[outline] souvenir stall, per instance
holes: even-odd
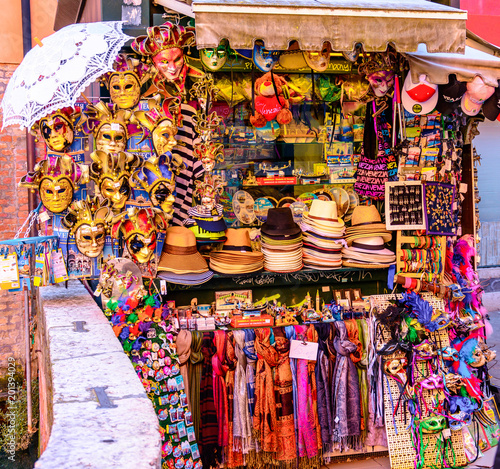
[[[436,5],[426,22],[411,15],[401,24],[387,20],[387,28],[423,27],[412,41],[379,44],[353,36],[343,45],[320,32],[330,27],[318,9],[310,19],[317,26],[299,40],[269,32],[248,43],[248,28],[258,28],[252,12],[244,23],[228,9],[210,10],[208,1],[197,1],[196,26],[179,18],[148,28],[145,35],[128,39],[117,22],[76,25],[80,33],[59,31],[68,43],[82,49],[78,59],[95,68],[96,55],[103,61],[98,71],[71,78],[67,69],[35,78],[20,69],[9,84],[3,101],[4,123],[29,126],[46,145],[46,154],[19,184],[38,193],[42,205],[29,219],[56,238],[40,239],[35,266],[5,245],[1,287],[10,289],[15,281],[40,287],[69,279],[81,279],[95,295],[145,388],[158,415],[162,436],[163,468],[257,467],[316,468],[347,456],[389,454],[392,468],[464,467],[498,444],[499,419],[487,366],[496,357],[488,343],[489,325],[475,268],[475,186],[471,123],[480,114],[494,120],[499,116],[497,63],[474,72],[474,60],[458,65],[433,60],[433,51],[463,52],[462,15]],[[78,99],[83,88],[96,79],[102,84],[100,100]],[[415,54],[431,25],[447,31]],[[58,74],[73,84],[72,94],[63,101],[59,81],[43,82]],[[33,87],[31,113],[15,99],[31,83]],[[214,33],[212,15],[218,14],[221,29]],[[389,2],[397,22],[405,15]]]

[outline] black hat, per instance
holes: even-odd
[[[449,81],[447,85],[438,85],[439,98],[436,106],[436,110],[443,114],[448,115],[452,114],[459,107],[461,100],[467,89],[467,83],[458,81],[455,75],[449,75]]]
[[[498,84],[492,96],[485,101],[482,107],[483,114],[488,120],[495,121],[500,114],[500,81],[499,79]]]
[[[299,235],[301,232],[301,228],[294,222],[292,213],[289,207],[285,207],[283,208],[279,208],[269,209],[266,222],[261,226],[261,231],[264,235],[279,236],[284,239]]]

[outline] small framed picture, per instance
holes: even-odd
[[[386,226],[387,230],[421,230],[426,228],[424,193],[423,185],[421,181],[399,181],[395,182],[385,182],[385,212]]]

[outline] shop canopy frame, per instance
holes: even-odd
[[[297,41],[302,50],[320,50],[326,41],[337,51],[353,51],[359,43],[366,52],[386,51],[388,45],[393,45],[398,52],[415,52],[420,44],[426,44],[428,52],[442,52],[465,53],[467,11],[421,0],[210,0],[193,0],[191,7],[196,24],[197,48],[216,48],[222,39],[228,39],[233,49],[252,49],[256,40],[262,40],[266,48],[272,50],[286,50],[292,41]],[[181,4],[185,10],[186,4],[175,0],[157,0],[160,5],[174,7]]]

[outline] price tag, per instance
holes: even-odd
[[[328,286],[322,286],[322,292],[326,292],[330,291],[330,287]]]
[[[336,423],[338,423],[340,420],[341,419],[337,416],[336,415],[335,422]]]
[[[54,189],[58,191],[59,189],[60,191],[60,186],[55,186]]]
[[[442,432],[443,436],[445,439],[449,439],[451,436],[451,430],[448,428],[444,428]]]
[[[56,251],[52,252],[51,258],[52,274],[53,272],[54,283],[59,283],[68,280],[68,275],[62,252],[60,248]]]
[[[317,358],[318,344],[317,342],[304,342],[300,340],[292,340],[290,348],[290,358],[301,359],[312,361],[316,361]]]
[[[47,123],[49,127],[52,127],[54,124],[54,122],[51,118]]]
[[[466,193],[468,189],[468,185],[465,183],[460,183],[459,190],[460,193]]]
[[[39,221],[42,223],[44,223],[50,220],[50,214],[49,216],[48,212],[43,211],[39,216]]]
[[[451,171],[451,160],[447,159],[445,160],[445,164],[444,166],[446,170],[447,171]]]
[[[120,131],[121,129],[121,128],[120,124],[115,123],[111,123],[110,126],[111,126],[111,130],[114,131]]]
[[[167,286],[166,281],[162,279],[161,281],[160,279],[160,291],[162,295],[166,295],[167,293]]]
[[[95,226],[91,226],[91,231],[93,232],[95,232],[99,229]]]

